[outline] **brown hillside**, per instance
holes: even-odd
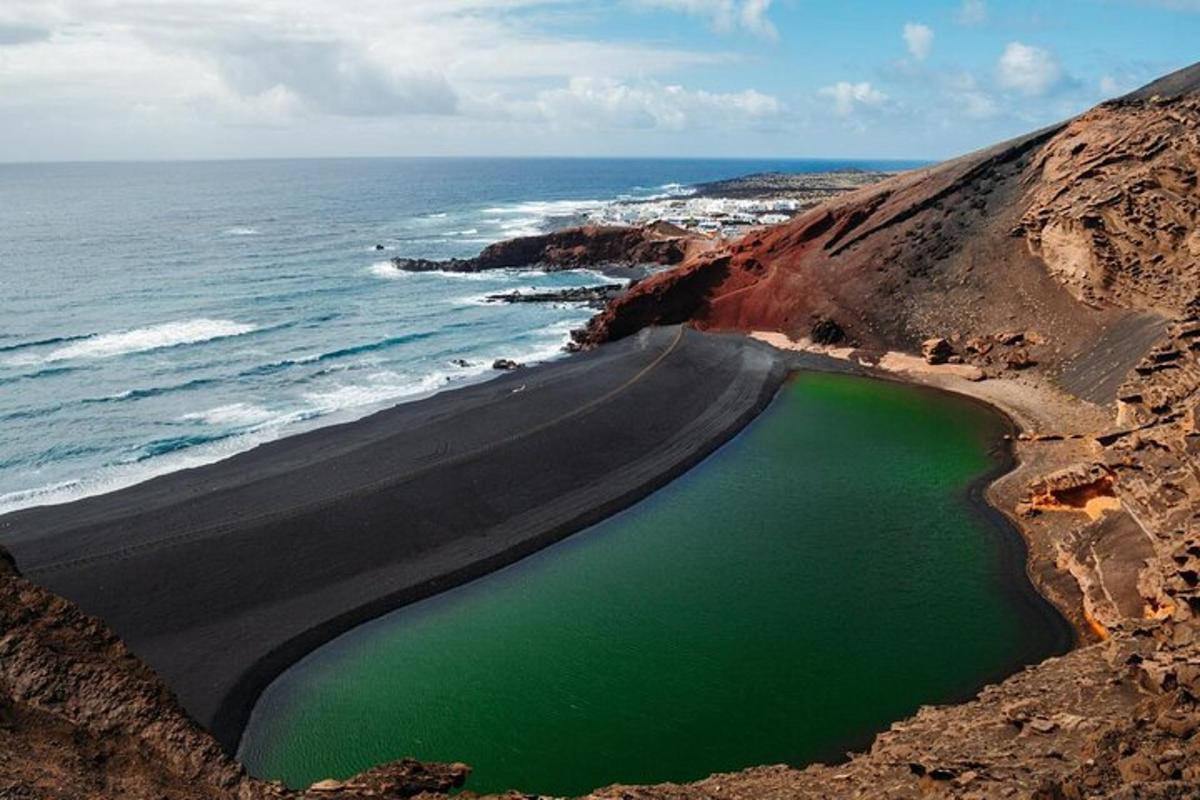
[[[1192,67],[1068,122],[937,166],[906,173],[823,205],[785,225],[752,234],[720,251],[695,257],[614,302],[587,332],[591,343],[622,337],[645,325],[690,319],[699,327],[777,330],[797,339],[807,336],[816,320],[832,318],[863,348],[916,350],[925,338],[941,335],[959,343],[1009,330],[1035,331],[1045,340],[1036,357],[1046,368],[1058,367],[1085,351],[1106,330],[1134,311],[1174,318],[1194,310],[1200,288],[1197,175],[1200,157],[1200,69]]]

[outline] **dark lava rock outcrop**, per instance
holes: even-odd
[[[858,188],[878,182],[892,176],[892,172],[846,169],[825,172],[809,173],[760,173],[698,184],[694,186],[695,196],[721,198],[761,200],[765,199],[798,200],[804,209]]]
[[[515,290],[504,293],[486,295],[485,301],[489,302],[514,304],[527,303],[580,303],[591,307],[600,308],[623,293],[627,287],[620,284],[605,284],[596,286],[578,287],[546,291],[525,291]]]
[[[674,226],[648,225],[644,226],[582,226],[544,234],[516,238],[489,245],[475,258],[440,260],[393,258],[392,263],[398,270],[418,272],[431,271],[476,272],[493,269],[535,267],[551,270],[561,270],[613,266],[676,265],[691,253],[707,245],[708,239],[698,234],[689,234]]]

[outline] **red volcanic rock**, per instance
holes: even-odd
[[[675,320],[684,307],[697,327],[780,331],[797,340],[808,335],[813,317],[836,318],[848,337],[867,347],[917,352],[928,330],[954,330],[965,340],[990,338],[996,331],[1038,331],[1055,355],[1038,353],[1041,366],[1057,367],[1097,340],[1123,309],[1173,316],[1200,307],[1200,198],[1196,183],[1200,165],[1200,75],[1194,67],[1136,94],[1100,106],[1074,120],[946,163],[905,173],[833,200],[787,223],[732,243],[720,253],[690,258],[680,267],[618,298],[589,331],[588,344],[627,335],[642,325]],[[645,303],[650,294],[663,306],[661,319]]]

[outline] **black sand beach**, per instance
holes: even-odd
[[[276,675],[311,649],[368,618],[496,569],[627,506],[680,474],[729,438],[765,407],[787,374],[783,356],[741,336],[710,335],[676,327],[651,330],[592,352],[381,412],[365,419],[281,440],[212,465],[167,475],[124,490],[63,505],[26,510],[0,518],[0,542],[11,549],[24,573],[103,619],[167,681],[189,711],[232,753],[257,695]]]

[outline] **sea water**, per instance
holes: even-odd
[[[575,304],[488,304],[485,295],[517,289],[551,289],[607,282],[586,270],[549,275],[530,269],[471,275],[399,273],[387,261],[394,256],[439,258],[471,256],[492,241],[576,223],[616,200],[687,193],[689,184],[767,170],[820,171],[841,167],[902,168],[897,163],[809,161],[356,159],[165,163],[0,165],[0,513],[116,489],[161,473],[210,462],[307,427],[358,417],[388,405],[487,377],[497,357],[529,362],[559,358],[570,332],[594,312]]]

